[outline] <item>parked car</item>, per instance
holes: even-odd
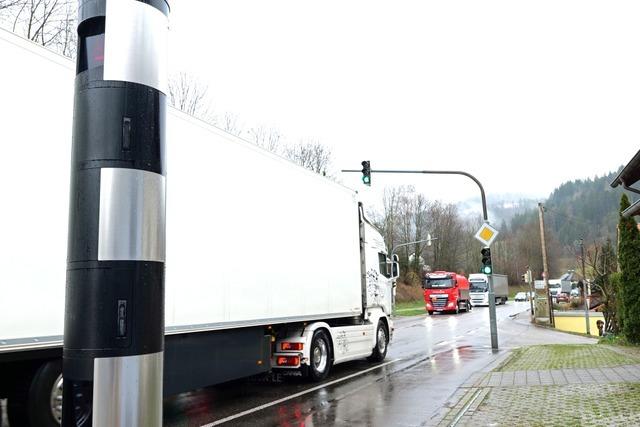
[[[515,296],[514,300],[517,301],[525,301],[529,300],[529,297],[527,293],[525,292],[518,292]]]
[[[573,297],[580,297],[581,293],[579,288],[575,288],[570,291],[570,296]]]
[[[564,302],[569,302],[569,294],[567,293],[558,293],[555,297],[555,299],[557,303]]]

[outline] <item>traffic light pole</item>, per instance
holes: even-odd
[[[460,175],[468,177],[476,183],[480,191],[482,204],[483,216],[484,221],[488,223],[488,213],[485,192],[483,187],[479,180],[472,175],[463,171],[441,170],[375,170],[369,169],[369,173],[407,174],[423,174],[446,175]],[[493,284],[492,273],[488,275],[489,295],[489,308],[490,320],[491,342],[491,346],[493,350],[498,350],[497,322],[496,318],[495,299]],[[363,170],[342,170],[342,172],[363,172]],[[370,162],[367,160],[367,166],[370,166]]]

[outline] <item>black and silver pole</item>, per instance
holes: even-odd
[[[167,87],[167,46],[169,6],[165,0],[81,0],[79,5],[78,48],[73,127],[73,138],[63,360],[63,426],[118,426],[133,425],[160,426],[162,422],[162,381],[164,336],[165,200],[165,110]]]

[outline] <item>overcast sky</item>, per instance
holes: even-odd
[[[313,137],[332,149],[335,169],[360,168],[360,160],[371,159],[372,169],[460,169],[476,174],[490,194],[519,192],[541,198],[565,180],[603,174],[629,161],[640,147],[640,1],[562,1],[326,1],[177,0],[172,2],[170,57],[170,70],[189,72],[208,84],[216,112],[234,112],[246,127],[261,125],[276,128],[291,141]],[[478,189],[464,178],[440,178],[420,176],[396,177],[373,175],[373,192],[392,184],[413,184],[429,197],[453,201],[475,196]],[[343,178],[346,184],[362,190],[359,173]]]

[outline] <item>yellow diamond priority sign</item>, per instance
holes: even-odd
[[[474,237],[481,242],[486,246],[490,246],[495,239],[499,233],[497,229],[493,228],[489,223],[484,223],[477,232]]]

